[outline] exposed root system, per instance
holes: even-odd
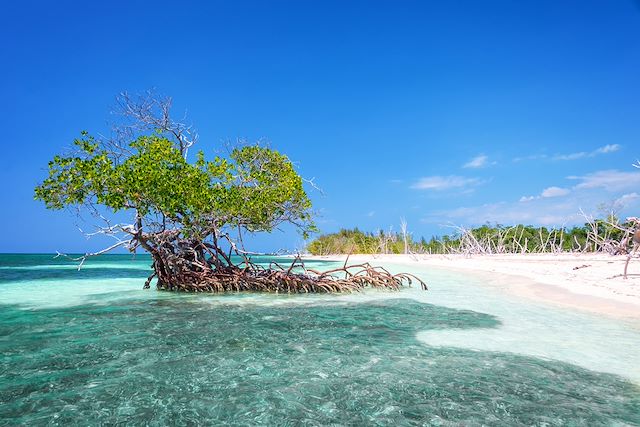
[[[146,281],[145,288],[150,287],[151,280],[157,276],[157,289],[190,292],[240,292],[245,291],[283,293],[339,293],[360,291],[367,287],[398,291],[403,285],[411,285],[415,280],[425,291],[428,287],[423,280],[411,274],[405,273],[393,274],[381,267],[374,267],[367,263],[351,265],[346,264],[342,267],[322,272],[305,267],[304,262],[297,256],[287,268],[273,262],[266,268],[246,260],[237,265],[223,265],[213,266],[208,263],[200,263],[175,256],[161,258],[154,257],[154,274]]]

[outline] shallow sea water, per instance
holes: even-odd
[[[523,301],[473,282],[478,280],[444,271],[390,267],[418,274],[429,282],[429,292],[411,288],[395,293],[371,291],[355,295],[182,295],[141,289],[148,272],[148,257],[106,256],[91,262],[79,272],[72,263],[46,255],[0,255],[0,425],[94,425],[99,424],[196,425],[560,425],[640,425],[640,332],[637,325]],[[331,266],[317,263],[317,269]]]

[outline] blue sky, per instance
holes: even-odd
[[[174,113],[187,114],[199,131],[201,149],[212,150],[224,140],[265,138],[296,162],[299,172],[322,188],[323,194],[311,190],[320,228],[327,232],[354,226],[367,230],[398,228],[402,216],[415,236],[449,233],[446,224],[471,225],[486,222],[558,225],[582,222],[578,211],[597,214],[599,206],[616,206],[622,215],[640,215],[640,170],[631,166],[640,156],[640,3],[629,0],[575,1],[382,1],[72,2],[5,2],[2,7],[0,83],[4,100],[0,117],[4,142],[0,178],[4,208],[0,213],[5,229],[0,248],[2,252],[94,249],[105,242],[87,240],[77,231],[74,218],[67,212],[49,212],[33,199],[33,187],[45,176],[46,161],[66,147],[83,128],[95,134],[107,131],[115,95],[122,91],[140,92],[153,87],[174,98]],[[252,241],[258,251],[300,247],[301,237],[287,231]]]

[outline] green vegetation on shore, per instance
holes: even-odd
[[[441,236],[433,236],[428,240],[423,237],[416,241],[409,233],[379,231],[375,233],[362,231],[357,228],[351,229],[343,229],[338,232],[320,235],[307,245],[307,250],[315,255],[359,253],[371,254],[375,253],[388,254],[415,253],[440,254],[455,253],[528,253],[551,252],[594,252],[625,253],[629,250],[631,224],[620,222],[614,215],[604,219],[596,219],[586,223],[582,226],[551,228],[519,224],[512,226],[486,224],[472,229],[457,227],[453,233]]]

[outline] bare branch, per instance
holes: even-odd
[[[88,258],[104,254],[109,252],[119,247],[131,243],[128,241],[119,241],[119,242],[99,251],[89,253],[85,253],[82,257],[75,257],[75,258],[63,253],[57,252],[55,258],[61,257],[65,257],[70,259],[74,261],[80,261],[78,266],[78,270],[80,270],[85,262]]]
[[[172,98],[159,96],[155,91],[151,90],[139,95],[132,95],[127,92],[122,92],[116,99],[116,107],[113,114],[120,116],[122,120],[113,127],[114,138],[110,139],[108,143],[119,149],[126,145],[121,142],[134,140],[138,135],[153,132],[157,132],[171,139],[183,156],[187,158],[189,148],[197,142],[199,136],[191,124],[186,124],[186,113],[181,121],[174,121],[171,116]]]

